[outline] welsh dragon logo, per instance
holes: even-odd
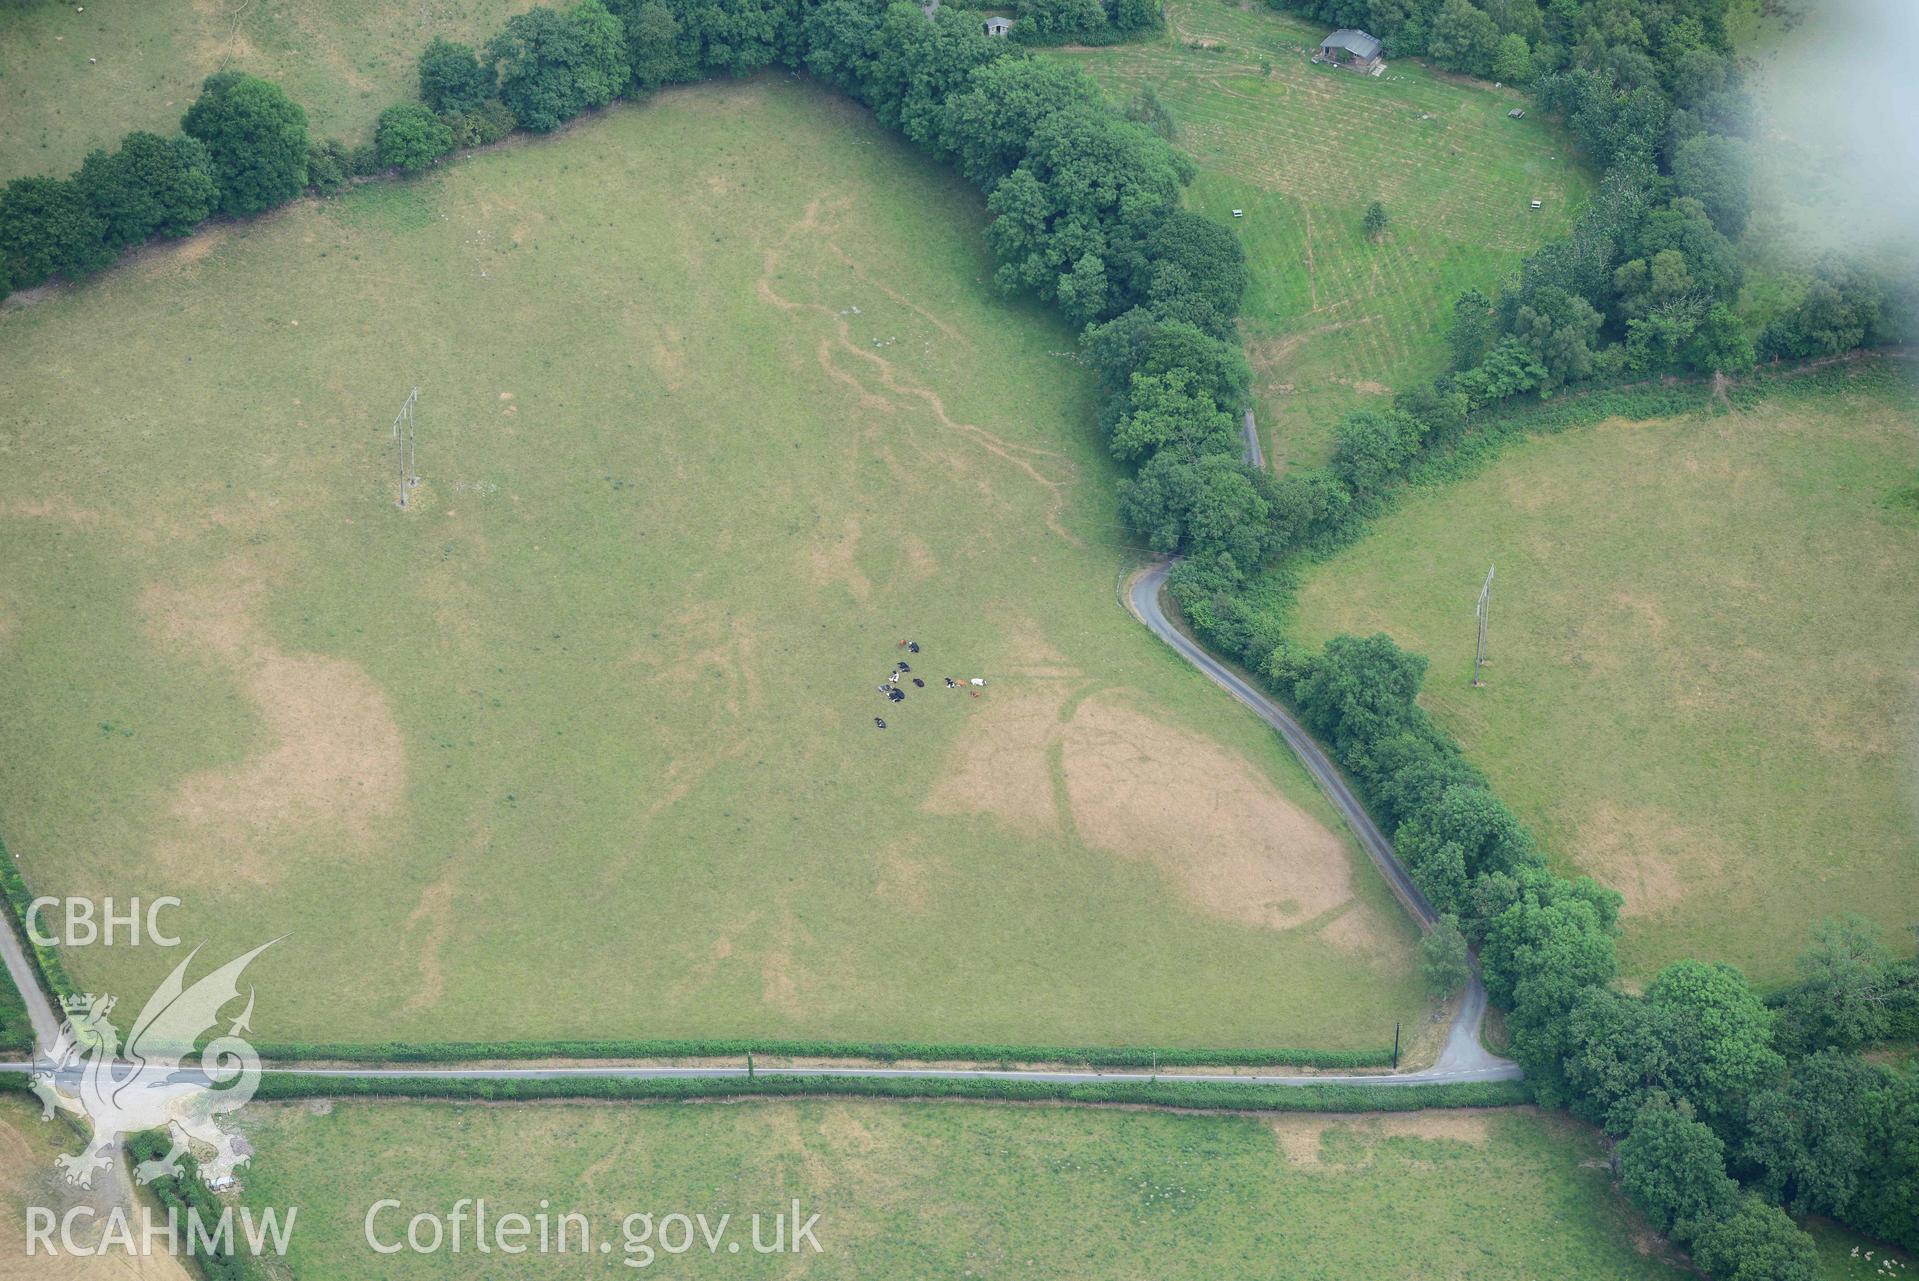
[[[125,1135],[164,1128],[172,1140],[164,1157],[139,1163],[134,1172],[139,1183],[182,1172],[179,1159],[193,1142],[214,1150],[201,1169],[210,1178],[226,1175],[249,1158],[242,1143],[215,1123],[217,1115],[240,1108],[255,1094],[260,1074],[259,1055],[241,1033],[248,1031],[254,1002],[249,988],[246,1007],[227,1029],[199,1050],[197,1066],[182,1062],[195,1054],[195,1040],[218,1025],[221,1009],[240,995],[239,976],[272,942],[246,953],[188,986],[184,976],[199,948],[178,965],[145,1004],[122,1047],[110,1017],[115,999],[90,994],[63,1000],[66,1018],[48,1057],[35,1062],[30,1080],[47,1120],[59,1109],[85,1118],[92,1136],[83,1153],[55,1158],[69,1183],[91,1188],[95,1172],[110,1167]]]

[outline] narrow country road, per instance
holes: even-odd
[[[1279,705],[1181,631],[1165,615],[1159,599],[1174,562],[1165,559],[1137,573],[1122,588],[1122,599],[1131,613],[1184,658],[1273,727],[1336,806],[1401,902],[1424,928],[1436,923],[1437,915],[1397,859],[1387,838],[1381,833],[1339,771],[1307,731]]]
[[[1275,729],[1333,803],[1394,892],[1423,928],[1436,924],[1437,915],[1395,855],[1391,842],[1378,828],[1335,765],[1306,730],[1276,702],[1225,665],[1166,618],[1160,597],[1174,561],[1163,560],[1137,573],[1122,586],[1122,600],[1132,614],[1183,657]],[[1517,1065],[1484,1049],[1477,1034],[1489,1004],[1476,964],[1439,1059],[1428,1072],[1430,1079],[1512,1079],[1523,1075]]]
[[[1520,1075],[1516,1066],[1494,1058],[1488,1067],[1449,1067],[1443,1062],[1418,1072],[1366,1074],[1321,1073],[1301,1075],[1150,1072],[1135,1070],[994,1069],[921,1067],[755,1066],[753,1077],[824,1078],[873,1078],[933,1081],[974,1079],[1042,1082],[1067,1085],[1138,1081],[1293,1086],[1346,1083],[1389,1087],[1513,1079]],[[685,1066],[471,1067],[426,1065],[415,1067],[312,1067],[283,1064],[261,1068],[264,1076],[300,1076],[362,1081],[423,1079],[469,1081],[526,1081],[690,1079],[741,1079],[749,1076],[746,1066]],[[137,1075],[155,1085],[208,1085],[210,1079],[197,1067],[174,1070],[146,1069],[116,1078],[123,1086]],[[59,1082],[79,1082],[83,1071],[78,1066],[56,1072]],[[0,1072],[23,1073],[36,1065],[20,1062],[0,1063]]]

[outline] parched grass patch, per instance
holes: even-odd
[[[1281,743],[1129,618],[1113,590],[1138,553],[1116,541],[1112,489],[1070,333],[992,288],[979,199],[840,100],[786,76],[690,89],[465,159],[423,180],[365,187],[133,263],[86,288],[0,312],[0,381],[17,392],[0,439],[0,830],[35,893],[182,897],[178,932],[214,960],[290,932],[255,968],[262,1043],[674,1038],[1377,1049],[1426,1005],[1411,974],[1412,928]],[[75,982],[136,999],[179,959],[164,949],[69,949]],[[421,387],[417,487],[398,511],[391,420],[410,387]],[[922,642],[903,705],[878,693],[906,637]],[[1132,830],[1144,817],[1183,840],[1142,850]],[[1221,827],[1220,813],[1243,804],[1275,822]]]
[[[377,1220],[381,1231],[423,1210],[444,1216],[458,1197],[486,1197],[490,1213],[576,1210],[626,1258],[618,1222],[626,1213],[731,1215],[741,1251],[696,1249],[657,1261],[679,1275],[851,1277],[1300,1277],[1649,1278],[1681,1275],[1660,1257],[1641,1253],[1629,1215],[1610,1191],[1593,1137],[1560,1118],[1521,1109],[1463,1119],[1288,1117],[1289,1147],[1265,1118],[1048,1108],[805,1101],[688,1108],[560,1105],[502,1108],[370,1103],[256,1106],[244,1118],[257,1152],[246,1186],[251,1203],[302,1206],[293,1271],[349,1279],[453,1276],[478,1257],[373,1255],[362,1232],[368,1206],[382,1197],[402,1202]],[[787,1209],[796,1197],[817,1223],[820,1254],[757,1256],[747,1244],[751,1214]],[[577,1275],[580,1257],[518,1258],[516,1276]]]
[[[1763,984],[1785,981],[1811,921],[1855,910],[1882,922],[1897,941],[1919,895],[1919,521],[1899,497],[1919,471],[1919,421],[1911,388],[1882,373],[1830,394],[1796,394],[1788,385],[1750,411],[1598,427],[1515,443],[1476,477],[1409,494],[1366,538],[1309,572],[1298,597],[1303,638],[1383,630],[1431,660],[1423,701],[1540,836],[1563,870],[1588,872],[1625,894],[1623,967],[1640,979],[1681,955],[1734,961]],[[1489,564],[1497,564],[1486,688],[1470,689],[1476,594]]]
[[[188,1281],[198,1273],[190,1273],[184,1263],[161,1250],[133,1259],[106,1240],[105,1217],[118,1202],[118,1193],[108,1189],[104,1178],[96,1190],[72,1188],[54,1162],[59,1155],[78,1152],[83,1138],[65,1116],[44,1122],[37,1099],[10,1091],[0,1096],[0,1260],[0,1275],[56,1281]],[[71,1212],[74,1244],[87,1249],[106,1248],[103,1254],[83,1257],[67,1253],[63,1246],[50,1256],[45,1242],[36,1242],[35,1254],[28,1256],[28,1206],[53,1212],[57,1223]]]
[[[1563,144],[1539,118],[1508,119],[1507,111],[1528,104],[1524,94],[1422,70],[1411,60],[1396,61],[1377,79],[1310,63],[1310,51],[1326,32],[1265,7],[1220,0],[1182,0],[1170,6],[1167,40],[1073,54],[1120,102],[1149,86],[1172,113],[1179,144],[1201,169],[1192,194],[1197,208],[1235,227],[1246,248],[1253,283],[1241,321],[1253,365],[1261,429],[1275,466],[1323,462],[1338,418],[1354,409],[1380,405],[1389,392],[1429,381],[1446,363],[1445,333],[1452,302],[1464,288],[1492,290],[1530,251],[1567,231],[1591,181]],[[1363,231],[1364,210],[1378,199],[1392,220],[1376,242]]]
[[[412,4],[380,0],[328,0],[324,3],[280,3],[238,0],[107,0],[80,6],[55,0],[22,0],[0,8],[0,183],[26,174],[66,175],[95,147],[111,148],[131,129],[173,133],[207,75],[233,69],[276,81],[306,109],[313,138],[337,136],[352,142],[368,141],[374,119],[388,104],[417,95],[417,56],[434,35],[479,44],[533,0],[421,0]]]

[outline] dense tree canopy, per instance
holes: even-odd
[[[1470,976],[1469,944],[1453,916],[1445,915],[1421,940],[1418,951],[1418,969],[1421,980],[1435,996],[1444,999],[1456,994],[1467,982]]]
[[[1788,1077],[1753,1094],[1747,1110],[1744,1135],[1739,1154],[1754,1189],[1798,1214],[1841,1215],[1849,1208],[1867,1162],[1864,1107],[1876,1080],[1870,1065],[1850,1054],[1827,1050],[1796,1062]]]
[[[1664,967],[1648,988],[1644,999],[1654,1011],[1666,1013],[1685,1033],[1672,1047],[1672,1074],[1678,1091],[1706,1120],[1733,1116],[1749,1092],[1776,1076],[1784,1064],[1772,1045],[1773,1017],[1736,968],[1726,964],[1684,960]]]
[[[1809,1053],[1829,1049],[1856,1051],[1885,1038],[1891,1030],[1891,997],[1896,981],[1890,952],[1881,939],[1877,925],[1857,916],[1815,924],[1812,945],[1796,962],[1799,981],[1782,1002],[1783,1044],[1788,1052]]]
[[[1364,749],[1409,719],[1428,664],[1422,656],[1406,653],[1383,633],[1364,638],[1344,636],[1328,641],[1323,656],[1293,684],[1292,697],[1302,716],[1317,735],[1331,742],[1343,761],[1364,755]]]
[[[1693,1261],[1716,1281],[1813,1281],[1818,1274],[1816,1252],[1810,1237],[1789,1219],[1783,1211],[1754,1195],[1741,1196],[1730,1210],[1700,1226],[1691,1244]]]
[[[500,98],[512,111],[522,127],[538,132],[549,131],[588,110],[606,105],[624,88],[629,77],[625,31],[598,0],[581,0],[564,12],[543,6],[512,17],[486,47],[486,59],[498,70]]]
[[[1191,370],[1180,366],[1162,373],[1134,372],[1126,402],[1126,411],[1114,426],[1110,442],[1111,453],[1121,461],[1134,462],[1168,450],[1191,461],[1207,454],[1234,454],[1239,449],[1239,438],[1231,416],[1222,411]]]
[[[286,202],[301,192],[307,181],[306,163],[309,144],[305,112],[274,83],[237,72],[222,72],[207,79],[200,95],[182,120],[182,131],[206,145],[211,174],[219,191],[219,211],[232,216],[252,215]]]
[[[103,239],[109,254],[141,243],[154,236],[181,237],[212,213],[219,192],[210,172],[210,157],[203,143],[188,137],[164,138],[148,132],[129,133],[115,152],[91,151],[75,176],[76,183],[103,226]]]
[[[1097,85],[1075,68],[1055,61],[1010,56],[982,67],[969,76],[967,88],[947,99],[938,140],[966,178],[990,193],[1018,166],[1040,121],[1063,111],[1098,111],[1102,100]]]
[[[996,186],[988,200],[988,241],[1001,263],[995,278],[1008,291],[1029,291],[1050,301],[1059,295],[1060,280],[1089,253],[1103,266],[1109,285],[1143,276],[1143,245],[1177,205],[1179,190],[1191,176],[1190,165],[1151,129],[1096,110],[1074,107],[1048,114],[1034,129],[1026,155],[1015,170]],[[1111,289],[1096,320],[1143,300],[1136,290]]]
[[[1748,146],[1741,140],[1701,131],[1677,146],[1672,165],[1674,184],[1680,195],[1698,199],[1718,231],[1733,241],[1743,234],[1750,215],[1752,166]]]
[[[1698,1229],[1726,1216],[1737,1202],[1738,1187],[1724,1172],[1723,1144],[1711,1128],[1693,1118],[1687,1107],[1656,1099],[1642,1107],[1630,1130],[1613,1153],[1621,1189],[1653,1226],[1684,1241],[1692,1240]]]
[[[1235,324],[1248,282],[1243,248],[1237,236],[1224,224],[1185,209],[1173,209],[1148,235],[1142,262],[1149,270],[1144,282],[1134,281],[1134,293],[1144,293],[1156,313],[1169,320],[1183,320],[1223,340],[1235,336]]]
[[[19,289],[39,285],[56,273],[70,277],[82,276],[105,265],[112,258],[104,243],[106,226],[90,205],[80,186],[73,181],[31,177],[14,179],[0,193],[0,245],[5,246],[4,269],[8,288]]]
[[[1508,808],[1489,789],[1476,783],[1456,783],[1400,826],[1394,838],[1401,857],[1428,898],[1439,911],[1457,914],[1467,909],[1471,883],[1483,873],[1499,872],[1516,873],[1537,860],[1531,838]]]
[[[1431,21],[1426,49],[1442,67],[1472,75],[1484,76],[1489,74],[1499,49],[1501,35],[1497,26],[1487,14],[1467,0],[1445,0]]]
[[[1083,356],[1099,378],[1101,389],[1112,404],[1122,407],[1135,373],[1163,374],[1180,368],[1192,373],[1195,388],[1204,391],[1220,407],[1234,413],[1245,403],[1252,374],[1242,348],[1207,334],[1187,321],[1161,319],[1142,306],[1087,330],[1082,346]]]
[[[423,52],[419,60],[419,79],[421,98],[432,111],[444,114],[461,114],[474,111],[495,95],[496,77],[493,67],[481,63],[474,48],[436,36]]]
[[[659,0],[611,0],[607,7],[621,22],[627,45],[627,56],[631,89],[647,92],[695,73],[685,62],[681,47],[681,22],[673,8]]]
[[[453,131],[432,111],[420,104],[402,103],[388,108],[381,114],[376,127],[376,142],[381,164],[408,172],[416,172],[429,166],[454,148]]]

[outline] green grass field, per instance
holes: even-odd
[[[1507,110],[1528,105],[1523,93],[1423,70],[1410,60],[1394,62],[1378,79],[1309,63],[1323,30],[1256,4],[1216,0],[1174,0],[1166,39],[1073,55],[1120,102],[1149,85],[1173,115],[1179,144],[1201,169],[1191,199],[1196,207],[1235,226],[1245,244],[1253,281],[1241,323],[1253,365],[1260,427],[1274,467],[1323,462],[1333,426],[1347,411],[1379,404],[1389,391],[1426,382],[1445,367],[1445,330],[1454,298],[1469,286],[1489,292],[1532,250],[1568,230],[1590,179],[1544,122],[1507,119]],[[1377,243],[1363,233],[1363,212],[1374,199],[1384,203],[1392,222]]]
[[[1907,946],[1919,890],[1919,420],[1912,390],[1884,371],[1843,394],[1781,393],[1751,413],[1593,428],[1516,444],[1478,477],[1410,495],[1358,544],[1311,571],[1299,595],[1303,637],[1382,630],[1431,660],[1424,701],[1564,867],[1592,873],[1626,895],[1622,967],[1638,978],[1685,954],[1735,962],[1764,984],[1785,981],[1811,921],[1855,910],[1883,923],[1894,946]],[[1489,564],[1496,564],[1488,686],[1471,690],[1475,596]]]
[[[291,931],[257,967],[262,1041],[756,1035],[889,1039],[1377,1047],[1423,1015],[1407,921],[1280,742],[1125,615],[1113,589],[1129,565],[1070,335],[991,288],[978,198],[850,107],[800,81],[771,77],[678,93],[402,182],[217,231],[40,304],[0,311],[0,382],[15,389],[0,482],[0,830],[36,893],[184,898],[183,936],[225,956]],[[66,956],[81,985],[142,994],[179,958],[163,948],[94,948]],[[399,512],[389,423],[417,384],[422,484]],[[910,635],[929,686],[895,707],[875,692]],[[985,689],[945,690],[943,676],[987,678]]]
[[[245,1181],[249,1204],[301,1207],[291,1267],[301,1277],[406,1279],[462,1275],[494,1265],[471,1254],[374,1256],[362,1232],[368,1208],[383,1198],[402,1203],[375,1221],[380,1238],[422,1210],[444,1216],[459,1197],[486,1198],[491,1212],[578,1211],[626,1258],[618,1225],[628,1213],[732,1215],[735,1239],[748,1240],[750,1216],[802,1201],[823,1250],[796,1258],[697,1250],[653,1261],[667,1275],[852,1277],[1407,1278],[1670,1277],[1681,1271],[1638,1247],[1648,1239],[1613,1195],[1591,1132],[1533,1111],[1403,1114],[1371,1118],[1188,1116],[1097,1110],[810,1101],[693,1108],[542,1105],[513,1108],[361,1103],[255,1108],[242,1115],[257,1153]],[[582,1275],[579,1255],[514,1259],[513,1276]]]
[[[11,0],[0,9],[0,182],[29,174],[65,175],[94,147],[111,148],[133,128],[172,133],[208,74],[233,69],[275,80],[307,111],[313,136],[365,141],[380,110],[416,94],[416,58],[434,34],[478,44],[492,34],[510,14],[531,7],[532,0],[327,0],[323,4],[270,0],[98,0],[82,5],[57,0]]]
[[[1913,1265],[1912,1256],[1859,1236],[1834,1223],[1814,1220],[1803,1224],[1813,1235],[1818,1257],[1818,1275],[1822,1281],[1878,1281],[1907,1276]]]

